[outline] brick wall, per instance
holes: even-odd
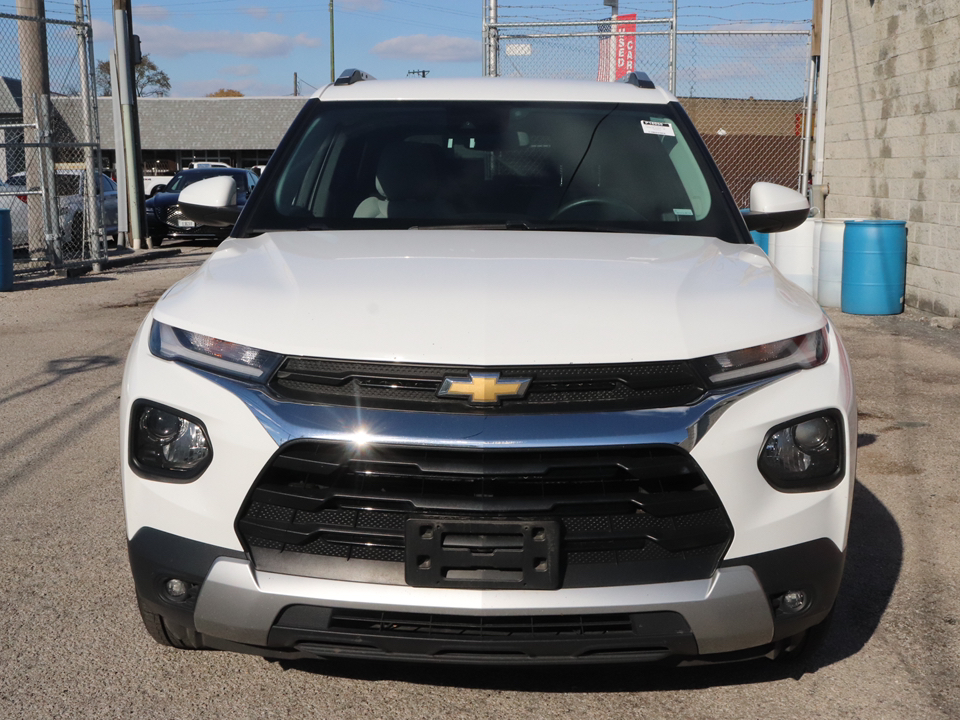
[[[833,0],[825,136],[824,183],[830,185],[825,207],[826,217],[857,217],[908,220],[907,304],[936,314],[960,316],[960,56],[960,0]]]

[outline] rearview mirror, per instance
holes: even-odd
[[[237,204],[237,184],[232,176],[215,176],[195,183],[185,188],[180,194],[178,202],[184,216],[202,225],[218,227],[233,227],[242,209]]]
[[[752,186],[750,194],[750,209],[743,216],[749,230],[766,233],[787,231],[798,227],[807,219],[809,212],[809,204],[806,198],[795,190],[771,183],[759,182]]]

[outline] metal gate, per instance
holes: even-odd
[[[501,22],[484,15],[484,75],[599,80],[612,79],[611,65],[616,63],[618,48],[632,45],[637,70],[646,72],[659,86],[670,89],[678,96],[713,155],[738,204],[745,208],[749,202],[749,188],[757,181],[773,182],[806,191],[803,157],[809,150],[806,113],[809,100],[810,30],[785,29],[678,31],[673,18],[601,20]]]
[[[77,0],[65,18],[61,9],[45,17],[44,0],[17,0],[17,14],[0,13],[0,208],[9,208],[13,233],[14,272],[20,273],[76,267],[100,262],[106,255],[104,226],[110,235],[116,234],[116,185],[101,174],[99,133],[96,103],[89,1]],[[68,4],[55,3],[58,9]]]

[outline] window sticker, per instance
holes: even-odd
[[[671,124],[666,122],[661,122],[641,120],[641,125],[644,133],[673,137],[675,137],[675,133]]]
[[[693,216],[694,214],[693,209],[686,209],[682,208],[678,209],[675,208],[673,211],[676,216]]]

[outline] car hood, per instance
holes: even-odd
[[[174,204],[178,201],[180,193],[178,192],[172,193],[160,192],[146,200],[145,203],[148,208],[157,206],[162,207]]]
[[[427,229],[423,230],[266,233],[255,238],[226,240],[201,268],[168,290],[153,310],[156,320],[214,337],[286,354],[346,359],[479,365],[635,362],[692,358],[756,345],[817,330],[825,321],[822,311],[811,297],[780,275],[757,246],[725,243],[714,238],[631,234]]]

